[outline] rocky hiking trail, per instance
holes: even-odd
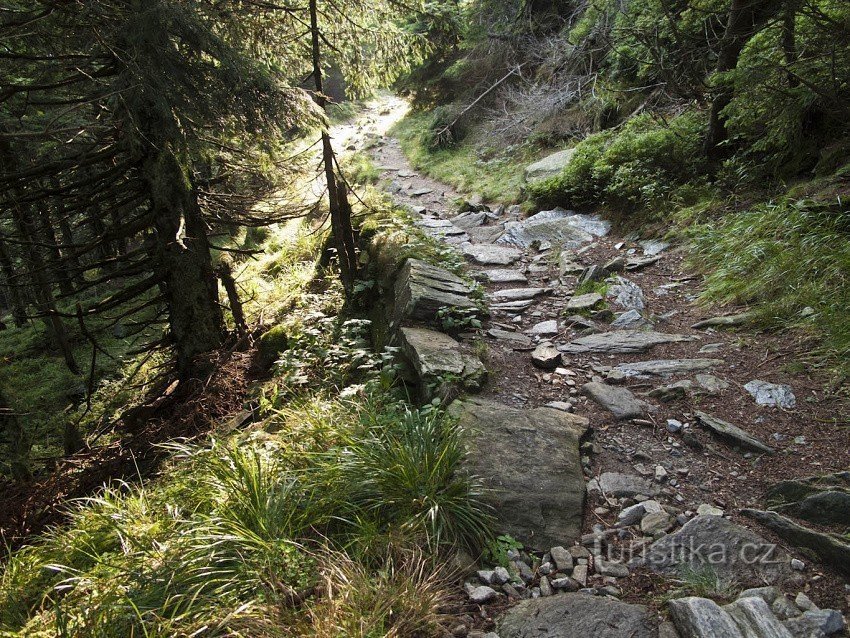
[[[419,379],[423,395],[458,396],[448,407],[469,437],[469,470],[485,480],[500,528],[524,546],[508,550],[505,565],[482,565],[466,579],[467,615],[460,617],[454,635],[518,638],[553,636],[635,636],[733,637],[841,635],[849,602],[850,549],[845,535],[850,524],[850,434],[838,415],[847,414],[847,404],[795,364],[805,349],[792,335],[740,331],[734,313],[713,314],[696,303],[702,281],[684,265],[684,249],[655,237],[621,236],[601,217],[557,209],[524,217],[518,207],[478,202],[414,171],[396,140],[383,134],[381,122],[405,107],[395,99],[372,108],[356,128],[355,144],[365,143],[382,173],[381,186],[415,216],[417,225],[466,256],[469,275],[482,285],[488,311],[482,330],[443,335],[438,314],[443,307],[475,309],[469,284],[443,270],[410,260],[394,287],[398,343]],[[726,592],[726,606],[694,595],[686,586],[705,574],[733,585]]]

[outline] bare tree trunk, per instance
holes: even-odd
[[[61,198],[56,197],[56,215],[63,244],[68,248],[64,255],[70,271],[69,275],[74,285],[79,287],[85,284],[84,270],[80,261],[75,244],[74,232],[68,218]],[[51,181],[51,187],[57,192],[61,190],[61,185],[58,179],[54,178]]]
[[[7,295],[10,304],[14,322],[17,327],[21,328],[27,325],[28,319],[24,297],[21,290],[20,275],[15,269],[11,256],[3,239],[2,234],[0,234],[0,269],[5,279]]]
[[[221,347],[224,337],[224,324],[206,231],[195,193],[187,183],[186,177],[176,156],[169,149],[160,149],[156,154],[149,157],[145,164],[145,176],[149,183],[155,216],[156,250],[159,266],[164,273],[164,289],[169,312],[170,330],[177,356],[178,369],[183,377],[193,377],[204,372],[196,361],[197,357]]]
[[[796,62],[798,57],[796,43],[796,18],[800,5],[801,0],[786,0],[786,4],[783,15],[782,36],[782,46],[784,61],[786,66],[788,83],[790,87],[795,87],[799,85],[799,80],[793,72],[792,67]]]
[[[354,232],[351,220],[351,208],[348,200],[346,184],[336,175],[334,150],[327,129],[322,130],[322,154],[329,199],[329,204],[332,232],[337,250],[341,279],[347,295],[351,294],[357,274],[357,255]],[[311,0],[309,5],[311,24],[313,73],[316,90],[315,100],[322,109],[326,110],[327,102],[324,92],[321,64],[320,32],[318,24],[317,0]]]
[[[732,0],[725,31],[720,46],[720,50],[715,71],[718,75],[736,69],[740,54],[747,43],[770,17],[780,10],[784,1],[770,0]],[[734,96],[734,88],[727,82],[723,82],[718,89],[713,100],[705,143],[705,151],[710,160],[722,159],[727,153],[728,132],[723,111],[731,102]]]
[[[226,292],[231,312],[238,335],[240,339],[244,338],[248,333],[247,325],[242,304],[239,298],[237,287],[232,274],[232,269],[228,263],[222,263],[218,268],[217,272],[219,277]]]

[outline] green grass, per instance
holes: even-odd
[[[504,204],[517,203],[523,200],[524,176],[525,166],[534,160],[533,151],[529,149],[515,149],[509,154],[501,153],[499,149],[491,153],[481,149],[471,137],[456,145],[448,148],[435,149],[429,146],[432,118],[428,113],[412,112],[392,128],[391,134],[397,136],[407,157],[415,168],[438,180],[451,185],[463,193],[469,195],[478,194],[487,202]]]
[[[826,357],[846,373],[850,370],[847,359],[850,352],[850,326],[845,318],[850,301],[850,211],[840,197],[828,201],[784,197],[772,202],[758,204],[740,212],[730,212],[720,218],[705,220],[689,229],[694,245],[692,263],[706,273],[705,301],[723,304],[752,306],[758,321],[767,326],[777,328],[795,327],[819,339],[815,354]]]

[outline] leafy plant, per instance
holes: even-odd
[[[437,318],[444,331],[452,333],[457,333],[472,330],[478,330],[482,328],[482,323],[479,318],[480,314],[479,310],[471,308],[442,307],[437,312]]]
[[[489,541],[486,547],[484,556],[489,563],[507,568],[510,562],[509,555],[515,552],[519,552],[524,548],[523,544],[510,535],[500,535]]]

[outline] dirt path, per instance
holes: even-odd
[[[460,193],[414,171],[395,140],[382,135],[381,120],[396,119],[404,104],[394,100],[375,108],[360,133],[375,144],[371,152],[382,171],[381,185],[401,204],[423,215],[420,225],[468,254],[470,274],[484,284],[493,316],[486,326],[490,380],[482,395],[514,407],[531,408],[554,402],[589,419],[593,434],[593,452],[584,460],[588,479],[609,472],[643,477],[657,484],[662,502],[688,520],[700,506],[720,508],[729,518],[770,538],[770,534],[739,514],[740,508],[764,508],[763,493],[777,481],[842,471],[850,467],[850,434],[847,401],[824,391],[825,379],[814,376],[800,360],[806,345],[789,334],[759,334],[741,330],[692,326],[723,312],[710,312],[696,304],[702,281],[684,266],[684,250],[652,238],[623,237],[614,232],[603,234],[598,219],[588,216],[575,217],[581,231],[562,246],[551,226],[523,223],[518,209],[490,204],[458,218]],[[663,335],[682,335],[690,340],[663,344],[635,353],[598,351],[582,352],[581,337],[608,334],[629,317],[640,321],[645,328]],[[807,588],[825,604],[848,609],[848,591],[832,569],[796,553],[806,564]],[[698,412],[732,423],[776,452],[770,455],[732,445],[699,426]],[[613,528],[624,501],[592,492],[585,511],[585,530]],[[746,386],[754,381],[766,381],[794,394],[794,406],[760,406]],[[614,389],[616,400],[642,412],[620,419],[588,395],[587,383],[601,384],[603,396]],[[600,279],[579,292],[601,292],[605,300],[584,310],[567,310],[581,277],[593,277],[594,267]],[[533,364],[532,351],[543,342],[561,351],[561,360],[548,368]],[[673,368],[670,374],[642,374],[629,365],[661,361],[650,367]],[[623,587],[640,598],[641,583]],[[583,315],[580,323],[570,323],[569,315]],[[472,255],[482,249],[497,255]],[[516,261],[504,255],[517,250]]]

